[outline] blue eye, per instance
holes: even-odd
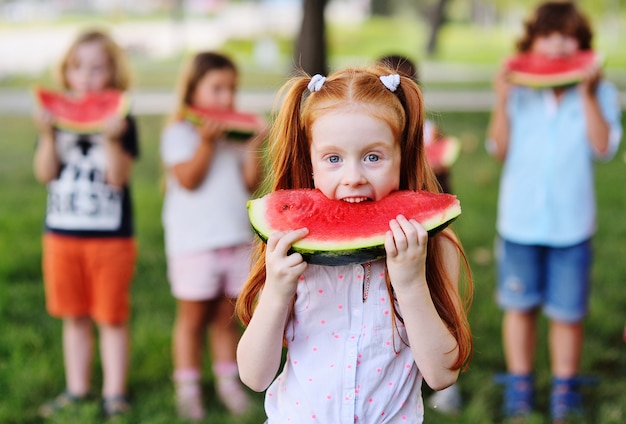
[[[366,161],[371,162],[376,162],[381,159],[380,158],[377,154],[368,154],[366,157]]]
[[[328,157],[328,161],[331,163],[339,163],[340,159],[339,156],[335,155]]]

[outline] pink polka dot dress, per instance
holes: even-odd
[[[403,324],[396,320],[397,330],[392,329],[392,309],[384,278],[384,260],[372,263],[368,273],[364,265],[353,265],[333,267],[310,265],[299,281],[293,321],[288,322],[286,334],[288,345],[287,359],[282,371],[266,392],[265,407],[269,424],[288,423],[360,424],[387,423],[423,423],[423,404],[421,394],[422,377],[414,362],[410,348],[402,342],[408,340]]]

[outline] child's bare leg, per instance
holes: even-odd
[[[211,304],[209,301],[197,301],[177,300],[177,315],[173,333],[174,380],[176,388],[177,406],[178,413],[181,418],[196,420],[201,420],[205,415],[201,394],[201,371],[203,342]]]
[[[129,333],[127,324],[115,325],[108,325],[102,324],[99,326],[100,334],[100,352],[102,360],[103,372],[103,397],[107,398],[125,395],[126,391],[126,385],[129,357]]]
[[[532,373],[536,347],[536,339],[537,333],[536,329],[537,311],[511,311],[506,311],[503,322],[503,332],[504,350],[508,371],[509,373],[517,375],[527,375]]]
[[[583,337],[583,327],[581,322],[575,323],[567,323],[552,320],[550,323],[550,330],[549,341],[550,345],[551,367],[554,376],[560,378],[567,378],[574,377],[578,373],[582,349]]]
[[[89,390],[91,375],[91,369],[93,354],[93,329],[91,319],[86,317],[78,318],[65,318],[63,322],[63,342],[64,358],[67,389],[72,395],[79,396],[85,396]]]
[[[210,329],[210,340],[213,363],[213,369],[217,382],[216,387],[219,397],[232,414],[242,414],[246,412],[249,404],[248,397],[240,381],[236,361],[236,350],[240,335],[240,328],[235,317],[234,300],[225,297],[216,304],[216,313],[211,322]]]
[[[237,346],[240,336],[240,330],[235,317],[235,300],[224,297],[214,304],[215,314],[212,319],[209,330],[210,342],[210,349],[212,353],[213,363],[229,362],[236,362],[236,352]]]
[[[198,369],[201,367],[203,342],[206,329],[208,314],[208,310],[210,307],[210,302],[206,301],[196,301],[178,300],[176,321],[174,325],[173,342],[174,369],[180,369],[193,368]]]

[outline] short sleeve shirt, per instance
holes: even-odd
[[[372,262],[367,300],[363,301],[365,270],[364,265],[354,265],[333,267],[309,265],[298,284],[293,321],[288,322],[286,334],[288,353],[283,370],[266,392],[265,405],[270,424],[285,423],[322,423],[326,424],[361,423],[423,423],[423,404],[421,396],[422,377],[414,361],[411,350],[404,342],[408,342],[405,327],[396,319],[397,330],[392,330],[392,309],[385,281],[384,261]]]
[[[499,196],[497,228],[500,235],[509,240],[524,244],[541,244],[555,246],[573,245],[591,237],[596,230],[596,205],[594,185],[594,168],[596,159],[608,160],[616,153],[621,136],[620,108],[616,88],[606,81],[601,81],[597,89],[597,95],[602,113],[610,128],[609,151],[602,157],[595,152],[588,138],[581,97],[575,86],[564,92],[558,104],[552,90],[541,90],[515,86],[510,96],[507,109],[510,125],[510,142],[502,173]]]
[[[128,184],[121,187],[110,186],[104,178],[107,166],[103,136],[99,133],[91,134],[80,134],[55,128],[55,149],[60,162],[60,169],[58,177],[48,184],[47,206],[45,220],[46,231],[66,235],[81,237],[129,237],[133,235],[133,216],[130,189]],[[136,123],[132,117],[126,117],[127,129],[121,138],[122,148],[134,158],[138,158],[139,150]]]
[[[242,143],[223,140],[217,140],[213,157],[200,185],[192,190],[182,187],[172,172],[167,172],[166,189],[162,217],[165,233],[165,245],[168,256],[186,255],[219,248],[234,246],[250,242],[253,235],[248,218],[247,203],[251,196],[243,177],[243,162],[246,147]],[[201,141],[198,133],[192,124],[180,121],[167,127],[161,136],[161,156],[164,164],[168,168],[191,159]]]

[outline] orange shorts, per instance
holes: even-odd
[[[114,325],[127,322],[130,312],[130,286],[132,281],[137,253],[136,241],[132,238],[82,238],[46,233],[43,238],[43,255],[42,259],[46,304],[49,314],[56,317],[90,317],[98,323]]]

